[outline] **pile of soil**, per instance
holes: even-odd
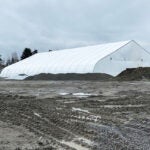
[[[150,78],[150,67],[143,67],[145,68],[140,67],[138,68],[130,68],[129,70],[129,68],[119,74],[115,79],[120,80],[124,80],[122,81],[127,80],[125,81],[134,80],[138,80],[136,81],[145,79],[149,80]]]
[[[150,80],[150,67],[140,67],[138,68],[129,68],[120,73],[118,76],[114,77],[110,75],[102,73],[96,73],[78,74],[73,73],[63,74],[46,74],[44,73],[33,76],[28,77],[24,80],[59,80],[82,80],[89,81],[87,80],[96,81],[111,81],[115,80],[124,81],[135,81],[144,80],[142,79]]]
[[[72,73],[64,74],[44,74],[44,73],[37,75],[28,77],[24,80],[94,80],[107,81],[112,79],[113,77],[111,75],[99,73],[95,73],[79,74]]]

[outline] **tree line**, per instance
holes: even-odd
[[[30,48],[25,48],[22,53],[21,57],[19,58],[17,53],[16,52],[12,53],[11,57],[6,60],[6,61],[2,59],[2,55],[0,55],[0,65],[2,66],[3,65],[8,66],[15,63],[19,61],[27,58],[33,55],[38,53],[38,50],[34,50],[33,52]]]

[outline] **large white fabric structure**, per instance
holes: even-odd
[[[104,73],[109,74],[115,76],[127,68],[145,67],[149,67],[150,65],[150,53],[148,52],[134,41],[124,41],[126,42],[121,42],[105,44],[78,48],[61,50],[41,53],[36,54],[30,57],[19,62],[9,66],[3,69],[0,75],[2,77],[3,77],[11,79],[23,79],[27,76],[31,76],[42,73],[50,73],[54,74],[65,73]]]

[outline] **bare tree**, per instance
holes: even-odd
[[[11,65],[11,61],[9,57],[6,62],[6,66],[7,66]]]
[[[2,55],[0,53],[0,64],[1,66],[4,65],[4,60],[2,59]]]
[[[18,54],[15,52],[14,52],[10,55],[12,56],[8,58],[6,62],[7,67],[8,66],[15,63],[19,61]]]
[[[12,52],[11,64],[15,63],[19,61],[18,55],[15,51],[13,54]]]

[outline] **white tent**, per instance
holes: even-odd
[[[105,44],[93,46],[84,47],[54,51],[41,53],[36,54],[30,57],[19,62],[9,66],[4,69],[3,70],[0,75],[1,77],[5,77],[11,79],[22,79],[26,77],[26,76],[30,76],[42,73],[50,73],[54,74],[65,73],[104,73],[109,74],[115,76],[127,68],[145,67],[149,67],[150,65],[150,53],[148,52],[134,41],[124,41],[126,42],[121,42]]]

